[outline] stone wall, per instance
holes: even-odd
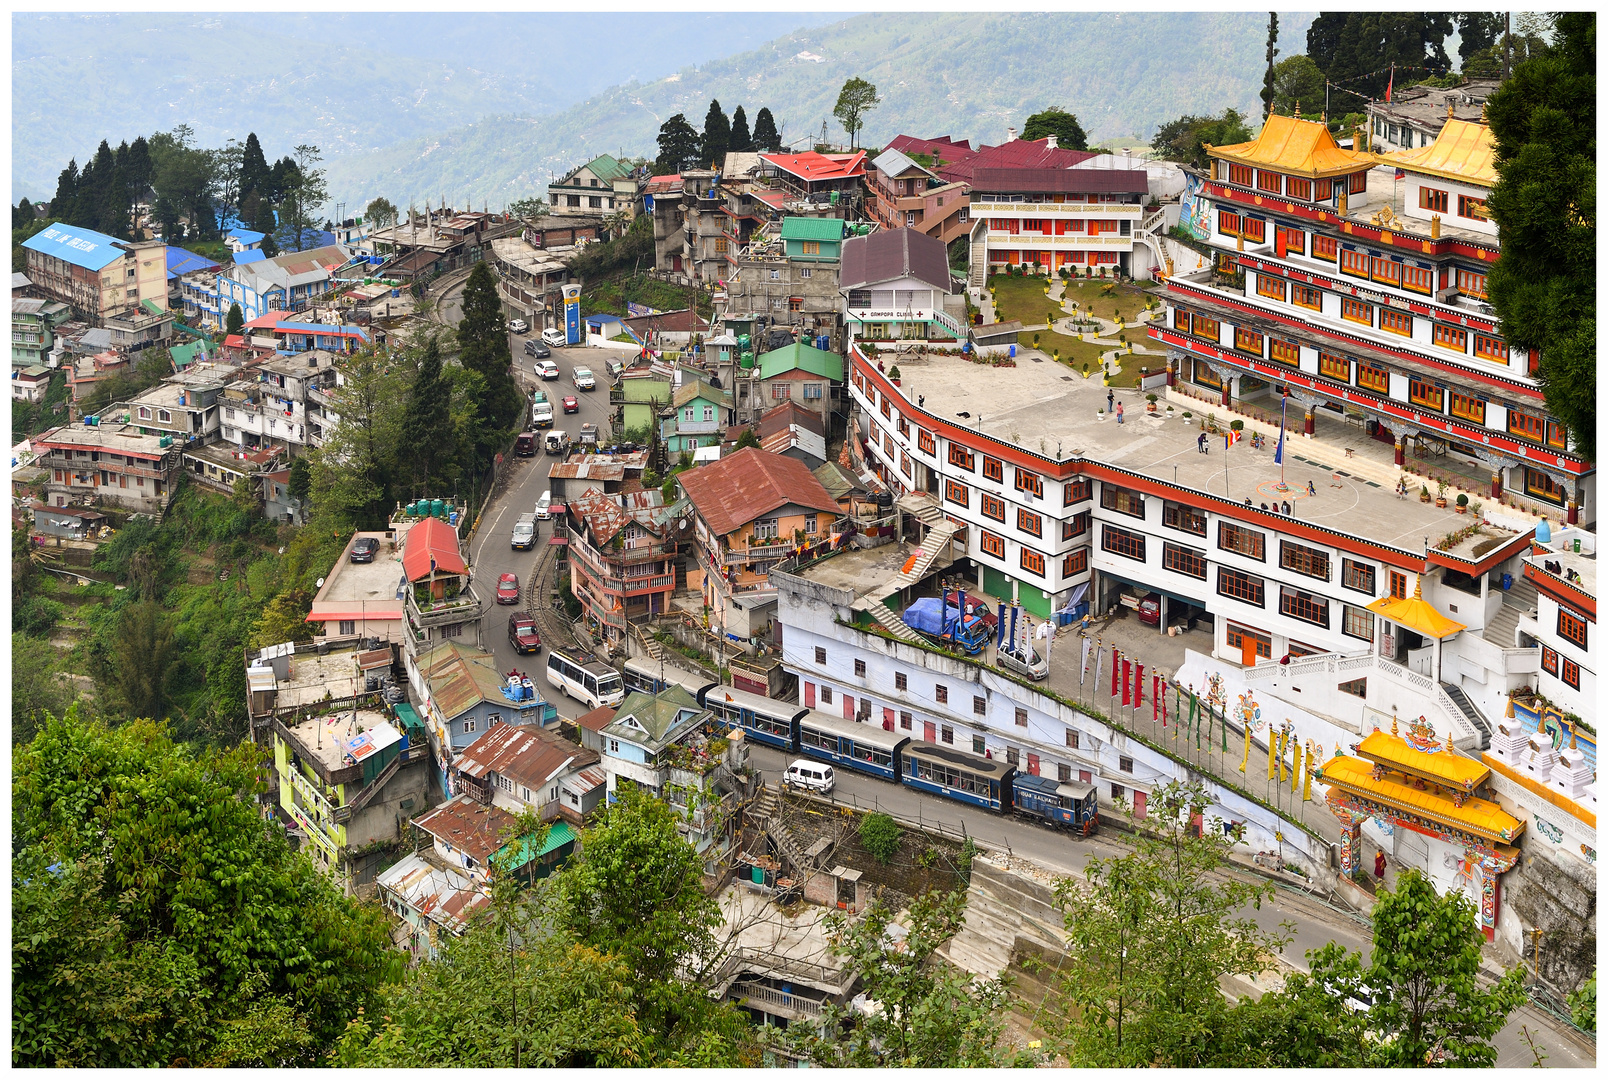
[[[1541,929],[1539,970],[1541,977],[1563,993],[1575,990],[1589,978],[1596,967],[1595,915],[1596,879],[1590,867],[1572,860],[1556,861],[1532,853],[1506,877],[1506,905],[1521,918],[1525,929],[1523,944],[1525,964],[1534,964],[1536,946],[1528,928]]]
[[[1020,866],[1003,865],[980,855],[973,860],[963,928],[944,947],[948,959],[961,969],[993,979],[1028,955],[1053,966],[1060,956],[1064,940],[1062,916],[1056,906],[1052,884],[1055,876],[1043,871],[1030,872]]]

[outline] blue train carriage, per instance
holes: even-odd
[[[1018,774],[1014,777],[1013,790],[1014,808],[1019,813],[1029,817],[1040,818],[1085,836],[1092,835],[1098,828],[1098,793],[1093,784],[1076,781],[1061,782],[1029,774]]]
[[[702,694],[700,702],[724,729],[742,728],[750,739],[790,752],[798,752],[798,722],[809,710],[797,704],[772,699],[717,684],[709,687]]]
[[[1012,780],[1016,768],[1004,761],[973,754],[953,747],[923,742],[911,742],[903,750],[902,782],[913,788],[1001,812],[1009,812],[1012,807]]]
[[[672,685],[679,685],[688,690],[695,700],[702,701],[702,694],[721,685],[699,674],[674,665],[662,664],[647,660],[629,659],[623,664],[621,673],[627,693],[636,692],[658,694]]]
[[[827,761],[897,783],[900,774],[901,752],[910,741],[907,736],[885,730],[877,725],[846,720],[817,710],[809,710],[798,722],[798,751],[807,756]]]

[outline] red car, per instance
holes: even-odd
[[[570,396],[564,396],[561,401],[563,412],[567,414],[572,413],[577,413],[579,408],[578,399],[572,395]]]
[[[1153,626],[1159,626],[1161,618],[1161,595],[1153,592],[1141,600],[1137,608],[1137,614],[1140,621],[1145,624]]]
[[[496,603],[510,605],[518,603],[520,598],[519,580],[516,574],[509,572],[501,575],[498,580],[495,595]]]
[[[529,612],[521,611],[511,615],[509,621],[509,639],[516,652],[522,655],[541,651],[542,643],[534,619]]]

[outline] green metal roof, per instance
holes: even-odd
[[[422,732],[426,730],[425,724],[415,709],[408,703],[396,703],[393,707],[397,719],[402,723],[404,730],[410,733],[415,730]]]
[[[610,724],[604,729],[604,733],[616,738],[623,738],[658,749],[672,741],[691,727],[692,723],[704,713],[693,696],[679,685],[673,684],[656,695],[638,691],[630,694],[623,700]]]
[[[622,380],[619,386],[624,403],[666,403],[672,398],[670,384],[667,380],[657,379],[634,378]]]
[[[156,315],[163,315],[168,312],[153,299],[144,299],[140,301],[140,306],[150,313]]]
[[[628,175],[631,171],[611,155],[604,154],[587,163],[584,167],[588,169],[599,179],[611,180]]]
[[[554,822],[549,831],[545,842],[540,850],[536,853],[537,857],[543,856],[576,839],[574,831],[568,822],[560,820]]]
[[[173,364],[177,370],[182,370],[196,360],[202,349],[205,341],[197,341],[190,344],[171,347],[169,353]]]
[[[765,379],[797,369],[835,381],[842,381],[844,376],[843,358],[837,354],[821,350],[799,343],[795,343],[760,355],[758,359],[761,377]]]
[[[843,240],[844,226],[843,220],[835,218],[798,217],[794,216],[785,218],[782,225],[781,236],[782,240],[839,241]]]

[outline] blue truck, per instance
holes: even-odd
[[[958,649],[972,657],[982,652],[990,636],[986,621],[977,614],[963,614],[964,596],[963,592],[960,596],[960,604],[948,603],[937,597],[926,597],[916,600],[907,607],[902,617],[907,626],[941,646]]]

